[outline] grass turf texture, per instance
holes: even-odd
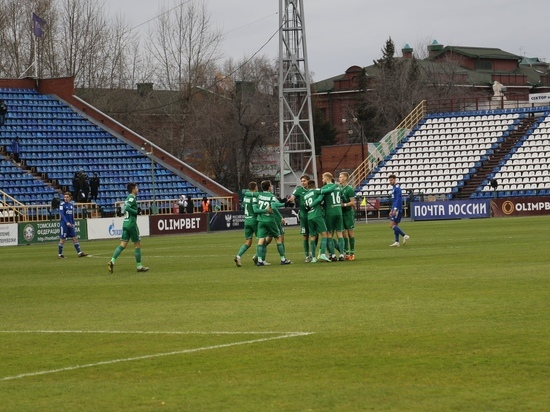
[[[389,248],[394,236],[387,222],[357,225],[356,261],[305,264],[297,229],[286,230],[286,255],[295,263],[280,267],[274,244],[267,250],[271,267],[254,267],[251,249],[243,257],[243,267],[237,268],[232,259],[242,243],[242,231],[143,239],[143,262],[151,271],[137,274],[131,245],[117,261],[114,275],[108,275],[106,265],[118,241],[81,242],[83,250],[94,256],[79,260],[70,243],[65,246],[66,260],[57,260],[55,244],[0,248],[2,267],[0,275],[0,379],[1,411],[128,410],[250,411],[283,410],[293,411],[414,410],[424,411],[461,410],[535,411],[548,410],[550,373],[550,298],[548,245],[550,217],[401,223],[412,239],[405,247]],[[289,332],[314,332],[308,335],[284,335]]]

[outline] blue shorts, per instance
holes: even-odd
[[[402,211],[397,211],[397,213],[391,216],[390,219],[393,222],[397,224],[399,224],[401,220],[402,216]]]
[[[60,224],[60,239],[64,239],[77,237],[76,236],[76,232],[74,226],[68,227],[67,226],[62,224],[61,226]]]

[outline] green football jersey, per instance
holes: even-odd
[[[296,187],[292,195],[294,196],[296,202],[299,207],[299,212],[304,215],[307,214],[306,205],[304,200],[304,196],[308,191],[309,190],[301,186],[297,186],[299,187]]]
[[[257,216],[254,210],[254,205],[257,205],[258,201],[258,192],[246,191],[243,198],[242,202],[242,206],[245,217],[245,224],[254,224],[257,220]]]
[[[332,183],[330,184],[326,184],[321,190],[325,197],[323,197],[325,210],[325,215],[337,215],[342,213],[340,193],[340,187],[336,184]]]
[[[137,226],[138,207],[136,198],[134,194],[129,194],[126,199],[124,205],[124,213],[123,228],[131,228]]]
[[[267,212],[267,208],[270,207],[274,209],[284,206],[284,203],[279,202],[273,193],[269,192],[261,192],[258,196],[258,201],[257,205],[254,210],[257,215],[258,222],[269,222],[273,221],[277,217],[275,213],[271,213]]]
[[[349,203],[355,196],[355,192],[352,186],[348,185],[345,186],[340,189],[340,193],[342,203]],[[343,213],[350,210],[354,208],[353,207],[347,206],[343,206],[342,209]]]
[[[323,217],[323,210],[321,204],[323,197],[323,195],[320,188],[316,188],[307,191],[304,196],[304,201],[308,209],[307,212],[308,220],[317,217]]]

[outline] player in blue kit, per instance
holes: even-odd
[[[389,182],[392,187],[392,204],[391,209],[389,215],[391,222],[390,227],[394,232],[395,242],[390,245],[392,247],[400,247],[399,235],[403,236],[403,244],[406,244],[410,237],[404,233],[398,226],[401,220],[403,212],[403,206],[402,191],[399,184],[396,183],[396,176],[393,174],[389,176]]]
[[[79,257],[84,257],[89,255],[81,251],[75,227],[74,212],[74,202],[71,200],[72,196],[70,192],[64,192],[64,201],[61,202],[59,207],[60,219],[60,239],[58,247],[58,259],[64,259],[65,257],[63,253],[64,244],[67,238],[72,238],[74,246]]]

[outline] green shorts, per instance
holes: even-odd
[[[284,226],[282,222],[282,220],[278,220],[277,222],[281,235],[284,235],[285,233]]]
[[[300,226],[300,234],[302,235],[306,235],[306,237],[309,233],[308,222],[307,213],[304,213],[303,216],[300,212],[299,216]]]
[[[138,226],[136,224],[136,226],[128,228],[123,227],[122,232],[121,240],[127,242],[131,240],[133,243],[140,242],[141,240]]]
[[[342,214],[328,214],[325,216],[325,220],[328,232],[333,233],[331,232],[336,231],[340,232],[343,231],[343,221]]]
[[[355,215],[355,210],[350,208],[350,210],[344,211],[343,212],[343,226],[344,230],[352,230],[354,229]]]
[[[258,222],[257,237],[259,239],[269,237],[277,238],[281,236],[279,225],[276,221],[263,222]]]
[[[308,224],[309,236],[315,236],[322,233],[327,232],[327,229],[325,221],[322,217],[316,217],[312,219],[308,219]]]
[[[245,221],[244,229],[245,239],[252,239],[257,233],[258,224],[257,222],[251,223],[246,223]]]

